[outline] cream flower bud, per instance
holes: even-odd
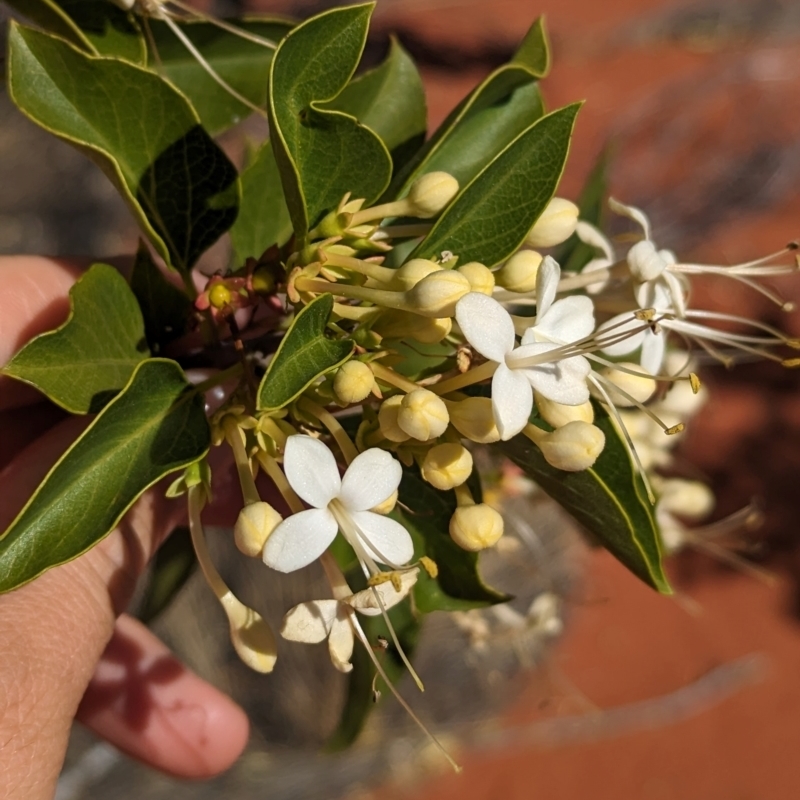
[[[594,419],[594,409],[590,401],[574,406],[566,405],[550,400],[539,393],[535,393],[535,403],[540,416],[550,425],[556,428],[562,427],[570,422],[577,421],[592,423]]]
[[[256,557],[260,555],[267,539],[283,518],[269,503],[261,501],[249,504],[243,507],[239,514],[234,527],[234,540],[238,549],[247,556]]]
[[[616,367],[606,367],[601,371],[608,383],[606,390],[611,401],[616,407],[621,408],[634,406],[638,403],[646,403],[655,392],[657,387],[656,382],[643,367],[638,364],[622,362]],[[629,369],[639,374],[632,374],[625,369]],[[628,399],[623,392],[630,396],[634,400]],[[614,387],[618,387],[622,391],[616,391]]]
[[[690,520],[699,520],[707,516],[714,509],[715,501],[713,492],[704,484],[700,482],[674,478],[665,480],[660,488],[659,506],[671,513]]]
[[[455,305],[460,299],[471,291],[469,280],[462,274],[454,270],[441,270],[431,274],[424,278],[405,294],[409,309],[422,316],[438,318],[445,317],[452,317],[455,312]]]
[[[562,243],[574,233],[577,225],[579,210],[575,204],[563,198],[553,197],[529,232],[525,240],[526,245],[532,247],[551,247]]]
[[[428,389],[418,388],[405,395],[400,404],[397,420],[400,429],[411,437],[421,441],[426,441],[434,439],[443,434],[449,423],[449,417],[445,403],[434,393]]]
[[[459,189],[458,181],[448,173],[440,171],[425,174],[416,180],[411,186],[407,197],[410,207],[410,215],[425,219],[436,216],[455,196]]]
[[[420,317],[420,315],[393,309],[388,309],[383,311],[372,328],[385,339],[413,339],[419,342],[429,344],[438,343],[448,335],[452,328],[452,321],[449,317],[437,318]]]
[[[404,291],[410,290],[420,281],[432,273],[441,271],[443,269],[441,265],[427,259],[416,258],[412,259],[401,266],[396,270],[391,282],[392,287]]]
[[[451,422],[461,435],[474,442],[484,444],[500,441],[500,434],[495,423],[491,399],[482,397],[473,397],[457,402],[451,402],[447,404]]]
[[[378,414],[378,420],[381,432],[389,441],[398,443],[406,441],[411,437],[405,431],[401,429],[398,423],[398,418],[403,396],[399,395],[395,395],[385,400],[381,405]]]
[[[337,370],[333,383],[334,391],[339,400],[346,404],[359,403],[369,396],[375,384],[374,375],[368,364],[357,360],[350,360],[344,364]]]
[[[469,551],[478,551],[493,546],[502,537],[504,530],[504,524],[502,516],[495,510],[486,504],[478,504],[458,507],[450,519],[449,532],[452,539],[462,548]]]
[[[400,493],[396,490],[387,499],[378,505],[373,507],[369,510],[375,513],[383,515],[388,515],[394,510]]]
[[[456,443],[444,443],[433,447],[427,452],[421,466],[422,477],[435,488],[444,491],[450,490],[464,483],[469,477],[473,468],[473,459],[471,454],[463,445]]]
[[[542,437],[537,443],[548,463],[555,468],[566,471],[580,471],[591,467],[604,448],[605,442],[605,437],[601,429],[591,424],[580,421],[573,421]]]
[[[459,267],[456,271],[466,277],[469,282],[472,291],[491,296],[495,285],[495,278],[493,273],[484,265],[478,262],[469,262]]]
[[[272,671],[277,659],[277,644],[272,629],[257,612],[242,603],[229,591],[219,599],[228,617],[232,644],[239,658],[250,668],[261,673],[268,673]]]
[[[511,256],[499,270],[494,273],[496,283],[510,291],[522,293],[532,292],[535,290],[538,271],[543,259],[541,254],[533,250],[521,250]]]

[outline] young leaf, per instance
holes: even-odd
[[[30,581],[49,568],[76,558],[103,539],[117,524],[136,499],[149,487],[166,475],[188,465],[202,457],[209,449],[209,433],[202,396],[192,390],[178,365],[170,360],[154,359],[141,363],[123,392],[107,406],[53,467],[20,513],[0,539],[0,592],[9,591]]]
[[[609,415],[596,403],[595,408],[595,424],[603,430],[606,438],[605,448],[592,468],[579,472],[564,472],[549,466],[535,445],[522,435],[498,444],[501,450],[548,494],[590,531],[595,538],[631,571],[650,586],[665,594],[670,594],[671,590],[661,562],[660,540],[652,506],[639,476],[634,469],[627,450]]]
[[[345,87],[356,69],[365,43],[369,19],[374,3],[330,10],[310,19],[292,30],[280,44],[271,64],[268,107],[272,143],[295,233],[302,243],[310,227],[317,223],[324,213],[336,207],[346,191],[370,203],[384,191],[391,175],[391,157],[380,138],[350,115],[324,108],[324,104],[335,99]]]
[[[153,352],[157,354],[163,345],[184,334],[193,308],[192,302],[184,292],[168,280],[153,260],[145,244],[140,242],[130,281],[130,286],[139,304],[144,321],[144,327],[147,341]]]
[[[333,307],[333,297],[329,294],[323,294],[313,300],[299,312],[281,343],[262,380],[259,389],[258,408],[264,410],[280,409],[296,399],[316,378],[339,366],[351,356],[354,344],[350,339],[334,340],[325,337],[325,329]]]
[[[574,104],[542,117],[512,142],[469,184],[463,189],[438,219],[429,233],[412,254],[413,258],[436,258],[445,249],[457,254],[461,262],[477,261],[491,267],[503,261],[521,245],[531,227],[552,198],[564,168],[575,118],[580,106]]]
[[[427,130],[427,109],[424,89],[420,75],[413,61],[396,39],[392,38],[388,56],[381,65],[353,79],[335,100],[323,106],[351,115],[379,135],[391,153],[395,171],[421,146]]]
[[[293,22],[264,16],[230,21],[238,29],[274,43],[273,47],[247,40],[210,22],[190,21],[176,23],[219,77],[237,92],[256,106],[266,107],[269,67],[278,43],[293,27]],[[149,20],[148,24],[152,33],[150,60],[151,67],[168,79],[189,99],[207,131],[213,136],[217,136],[252,113],[251,109],[234,97],[215,81],[166,24],[157,20]]]
[[[168,263],[182,271],[188,271],[201,253],[229,228],[237,214],[239,192],[236,169],[201,127],[198,118],[182,95],[154,73],[119,60],[87,56],[60,39],[11,23],[9,36],[8,79],[11,97],[20,109],[35,122],[71,144],[96,161],[120,191],[155,248]]]
[[[250,164],[241,174],[242,195],[239,215],[230,232],[236,263],[242,265],[248,257],[258,258],[273,244],[284,245],[291,235],[292,225],[284,198],[278,169],[270,142],[268,140],[259,148]]]
[[[148,582],[136,616],[144,623],[148,624],[166,609],[194,571],[197,563],[189,529],[185,527],[179,527],[174,530],[160,547],[153,559]]]
[[[136,298],[124,278],[112,267],[96,263],[70,288],[70,316],[58,329],[40,335],[23,347],[1,371],[5,374],[34,386],[67,411],[78,414],[97,413],[124,387],[138,364],[149,356],[145,338],[144,322]]]
[[[456,107],[424,146],[394,179],[385,197],[391,198],[404,196],[415,179],[428,172],[440,170],[451,173],[463,186],[469,182],[513,140],[544,114],[544,110],[537,81],[549,71],[549,48],[542,17],[531,27],[512,60],[494,71]]]
[[[456,507],[454,493],[439,492],[423,480],[417,471],[404,470],[399,490],[399,506],[392,515],[409,531],[414,542],[416,559],[426,555],[437,563],[439,571],[437,578],[431,578],[423,569],[413,590],[417,609],[425,613],[439,610],[452,611],[483,607],[508,600],[507,596],[487,586],[478,572],[478,554],[465,551],[452,540],[448,533],[449,521]]]

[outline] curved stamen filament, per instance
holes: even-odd
[[[320,405],[306,397],[302,397],[298,403],[300,407],[314,416],[325,426],[334,438],[341,451],[344,458],[348,465],[358,456],[358,450],[344,429],[335,417]]]

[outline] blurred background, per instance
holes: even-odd
[[[769,363],[703,371],[712,399],[690,427],[679,451],[685,474],[710,480],[719,500],[714,517],[723,517],[757,497],[766,521],[750,542],[750,557],[776,577],[771,585],[704,555],[687,551],[669,564],[677,597],[659,597],[603,553],[586,549],[569,520],[537,495],[514,500],[511,543],[483,565],[496,585],[519,596],[519,609],[545,589],[562,599],[563,632],[507,625],[498,617],[431,619],[419,655],[428,690],[414,705],[465,765],[462,776],[451,776],[412,731],[392,699],[382,701],[359,745],[342,755],[319,755],[344,700],[344,684],[316,648],[292,649],[275,676],[258,676],[236,663],[227,643],[226,626],[201,581],[191,581],[178,601],[156,623],[157,630],[192,667],[244,703],[254,724],[251,747],[236,769],[208,785],[187,785],[151,773],[76,731],[59,800],[90,798],[362,798],[552,800],[747,800],[782,800],[800,795],[800,772],[794,759],[800,736],[800,505],[800,385],[798,374]],[[798,0],[460,0],[379,0],[367,53],[370,64],[381,58],[393,32],[419,63],[428,92],[430,128],[435,127],[475,83],[508,58],[534,17],[546,13],[555,65],[542,87],[550,108],[585,98],[560,195],[574,198],[602,149],[610,147],[609,183],[613,196],[645,209],[653,221],[655,241],[692,261],[731,264],[772,252],[800,235],[800,7]],[[0,251],[100,257],[132,252],[137,236],[125,209],[100,171],[16,113],[3,93],[0,103]],[[268,584],[258,565],[242,565],[220,534],[215,554],[242,595],[274,621],[287,607],[306,598],[317,574]],[[699,285],[699,304],[760,318],[800,336],[800,312],[782,314],[753,292],[708,281]],[[252,1],[202,4],[218,15],[248,10],[305,16],[330,5],[324,2]],[[244,138],[264,135],[260,122],[252,120],[223,142],[237,158]],[[800,301],[800,279],[775,281],[785,296]]]

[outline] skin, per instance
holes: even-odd
[[[122,525],[95,548],[74,561],[51,570],[33,582],[0,598],[0,795],[6,800],[49,800],[53,797],[72,722],[75,717],[111,744],[157,769],[183,778],[204,779],[226,770],[242,752],[248,737],[248,721],[241,707],[183,666],[151,632],[124,612],[140,574],[160,542],[183,518],[183,503],[165,500],[162,486],[149,491],[135,506]],[[6,529],[51,466],[87,423],[79,418],[69,418],[28,387],[0,375],[0,532]],[[0,366],[31,337],[60,325],[68,313],[67,291],[80,273],[78,265],[42,257],[0,257]],[[221,509],[216,516],[221,521],[230,517]]]

